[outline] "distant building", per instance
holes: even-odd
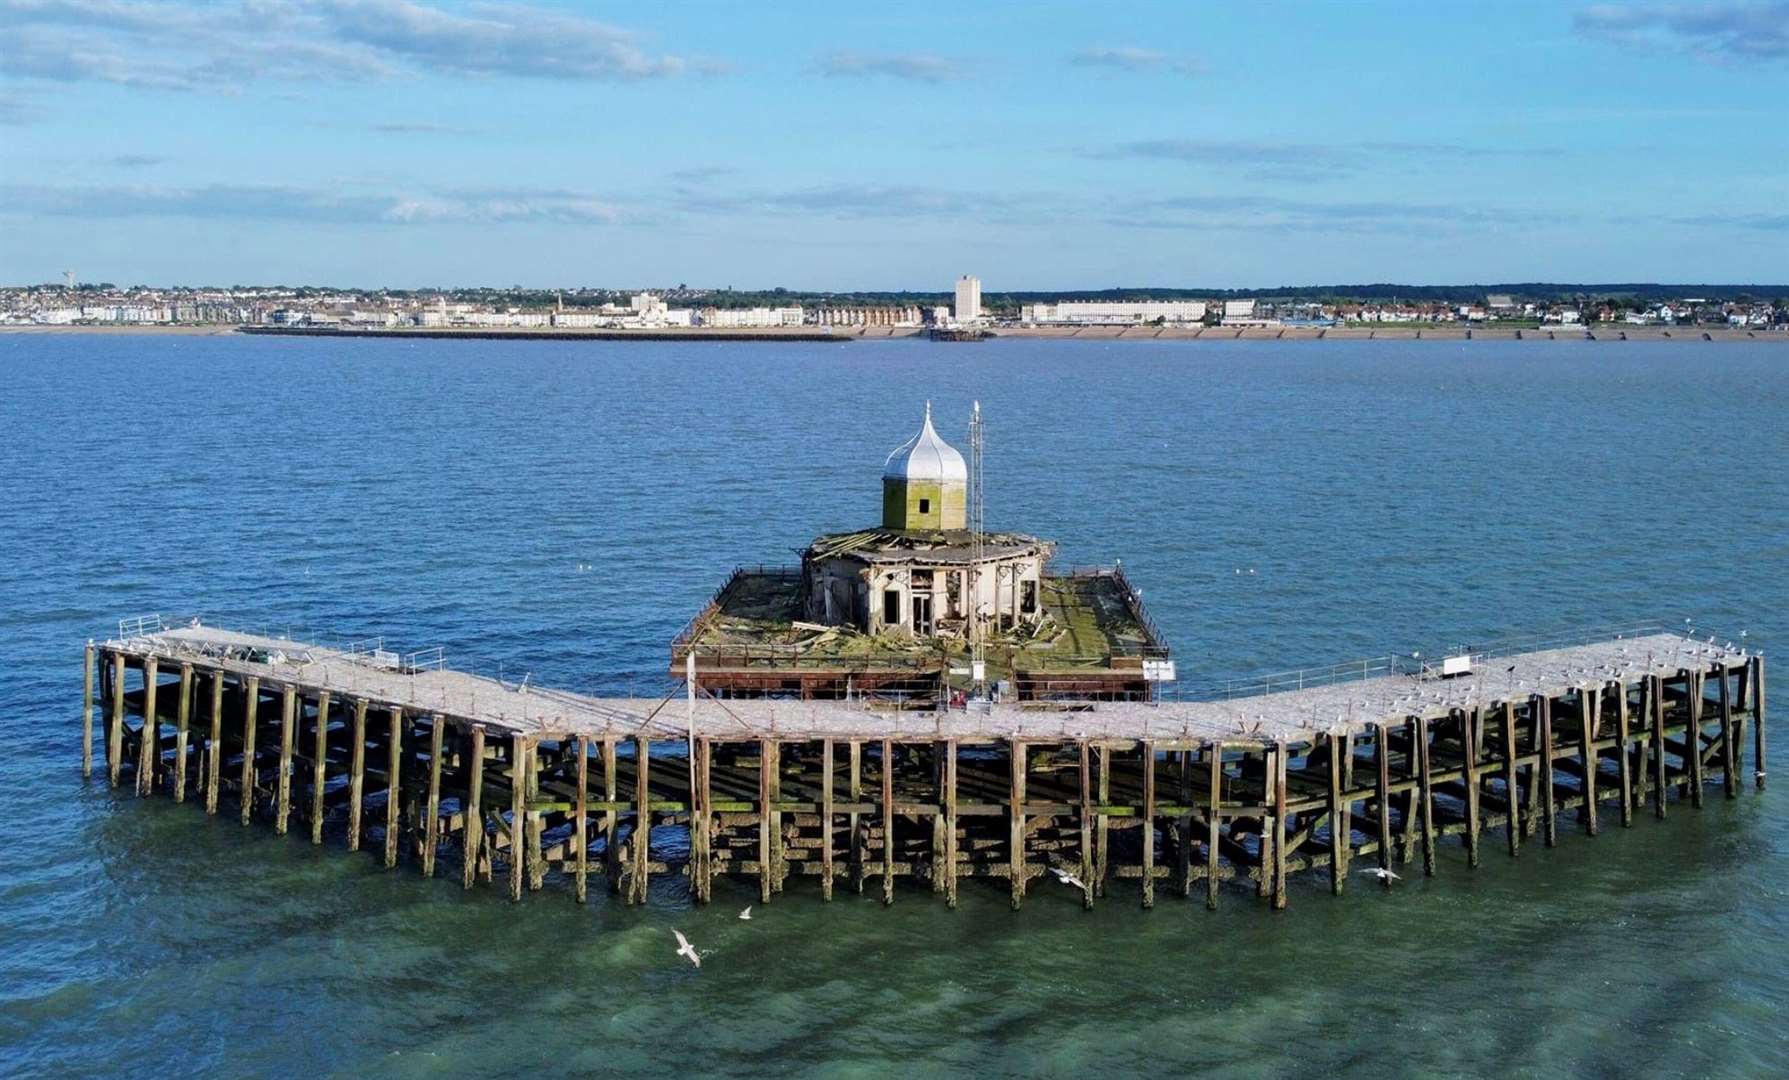
[[[1040,324],[1124,324],[1156,322],[1179,323],[1201,322],[1206,315],[1207,305],[1201,301],[1118,301],[1064,302],[1028,305],[1021,308],[1021,322]]]
[[[1256,300],[1244,300],[1224,301],[1223,316],[1226,320],[1231,319],[1255,319]]]
[[[1486,307],[1493,311],[1507,311],[1515,309],[1516,305],[1511,294],[1489,294],[1486,298]]]
[[[763,328],[801,326],[804,320],[804,312],[801,305],[777,308],[758,307],[747,309],[728,309],[708,308],[703,310],[700,316],[700,323],[704,326],[726,328]]]
[[[960,322],[974,321],[982,316],[981,284],[978,278],[965,274],[956,281],[955,290],[954,319]]]

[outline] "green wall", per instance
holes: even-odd
[[[962,483],[943,484],[936,481],[910,481],[885,478],[883,497],[883,528],[909,530],[925,529],[938,530],[956,530],[966,528],[966,489]],[[928,503],[927,512],[921,513],[920,504],[923,499]]]

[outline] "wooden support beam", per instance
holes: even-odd
[[[829,901],[833,898],[834,852],[834,761],[833,740],[825,737],[822,741],[821,755],[822,783],[821,806],[821,888],[823,901]]]
[[[1520,818],[1521,799],[1518,772],[1519,748],[1517,742],[1515,717],[1513,703],[1505,701],[1500,704],[1502,722],[1507,811],[1506,826],[1506,835],[1509,854],[1512,858],[1519,855],[1522,826]]]
[[[886,738],[881,741],[881,817],[883,828],[883,856],[882,860],[883,900],[885,905],[893,904],[894,892],[895,822],[894,809],[894,761],[892,740]]]
[[[1025,823],[1024,802],[1026,797],[1027,759],[1025,745],[1016,739],[1009,742],[1009,850],[1010,898],[1011,908],[1016,911],[1021,908],[1026,891],[1025,861]],[[1145,779],[1146,791],[1151,780]]]
[[[861,815],[856,808],[862,803],[862,743],[852,739],[848,744],[848,789],[852,809],[848,815],[849,870],[854,891],[860,894],[864,891],[865,874]]]
[[[773,759],[772,741],[768,739],[759,739],[759,791],[758,804],[759,814],[758,851],[760,902],[767,903],[771,900],[773,891],[772,820],[771,812]]]
[[[85,646],[83,660],[83,717],[82,740],[82,777],[91,777],[93,756],[94,701],[95,667],[95,646],[90,640]]]
[[[139,744],[139,758],[136,789],[139,796],[148,796],[153,790],[156,766],[159,755],[159,726],[157,706],[158,659],[152,656],[144,660],[144,696],[143,722]]]
[[[576,788],[573,828],[574,866],[574,886],[576,903],[587,903],[588,893],[588,741],[587,736],[579,734],[574,740]],[[474,727],[474,748],[482,760],[483,731],[481,727]],[[692,789],[691,830],[694,839],[699,811]],[[692,886],[697,887],[696,861],[693,857],[691,867]],[[472,804],[477,807],[476,778]],[[692,857],[697,854],[696,846],[692,841]],[[474,770],[480,770],[480,762],[474,762]]]
[[[1648,676],[1648,700],[1651,711],[1651,728],[1655,771],[1654,798],[1655,816],[1660,820],[1666,820],[1667,782],[1667,770],[1664,725],[1663,680],[1657,674]]]
[[[1351,849],[1351,806],[1344,798],[1342,784],[1342,736],[1332,731],[1327,735],[1328,763],[1328,804],[1330,843],[1330,882],[1333,895],[1342,895],[1345,889],[1348,855]]]
[[[619,810],[616,806],[618,797],[617,762],[617,747],[615,738],[605,737],[602,744],[604,799],[607,808],[603,817],[603,829],[605,845],[604,869],[611,893],[619,891],[621,870],[618,843]]]
[[[651,866],[650,849],[652,822],[650,803],[650,741],[645,735],[635,737],[637,775],[636,794],[636,819],[634,852],[636,865],[633,875],[633,888],[634,902],[641,904],[648,902]]]
[[[1095,825],[1095,866],[1091,883],[1096,897],[1104,897],[1109,871],[1110,841],[1109,818],[1105,813],[1099,812]],[[1102,808],[1111,804],[1110,784],[1111,778],[1111,746],[1098,747],[1097,804]]]
[[[282,835],[287,833],[291,807],[291,784],[293,764],[297,703],[296,687],[289,684],[283,689],[279,750],[279,767],[276,782],[276,812],[275,825],[276,833]]]
[[[1209,910],[1217,910],[1218,899],[1220,834],[1223,769],[1223,743],[1215,741],[1206,744],[1205,750],[1209,774],[1209,787],[1207,809],[1207,831],[1205,856],[1206,872],[1206,905]]]
[[[1582,816],[1587,835],[1594,837],[1599,831],[1598,812],[1597,781],[1599,757],[1594,747],[1597,734],[1600,704],[1598,689],[1594,686],[1580,687],[1581,749],[1584,801]]]
[[[313,743],[314,754],[310,811],[311,843],[318,845],[322,844],[327,778],[328,728],[331,697],[330,692],[324,691],[317,697],[317,713],[314,730]]]
[[[510,897],[513,902],[520,902],[524,892],[524,863],[526,815],[526,798],[528,786],[529,750],[526,738],[521,732],[512,734],[510,750],[511,766],[510,786],[511,796],[511,813],[509,825],[509,859]]]
[[[1182,898],[1190,897],[1193,879],[1192,858],[1194,816],[1193,809],[1192,765],[1193,753],[1188,748],[1173,752],[1179,766],[1179,790],[1176,802],[1184,810],[1177,823],[1176,865],[1177,891]]]
[[[205,810],[208,815],[215,815],[218,811],[221,763],[223,752],[223,739],[222,720],[225,672],[219,669],[211,671],[208,745],[205,774]]]
[[[355,700],[352,712],[352,744],[351,748],[348,835],[348,851],[358,851],[361,843],[365,772],[366,724],[369,705],[365,698]]]
[[[240,808],[241,822],[245,826],[250,823],[255,806],[257,778],[256,757],[256,741],[259,713],[259,676],[249,676],[245,685],[243,716],[243,756],[241,774]]]
[[[1376,725],[1375,749],[1376,775],[1375,801],[1378,832],[1378,844],[1377,855],[1380,869],[1389,870],[1391,862],[1392,834],[1390,820],[1390,794],[1389,753],[1390,725],[1382,721]],[[1390,879],[1382,875],[1381,880],[1389,883]]]
[[[1620,802],[1619,809],[1619,820],[1622,827],[1631,827],[1633,820],[1634,796],[1629,748],[1630,730],[1626,684],[1618,680],[1607,684],[1606,689],[1615,699],[1615,713],[1616,753]]]
[[[1424,876],[1434,876],[1436,871],[1436,834],[1434,816],[1434,801],[1430,742],[1431,730],[1429,717],[1424,716],[1413,717],[1418,766],[1422,855]]]
[[[544,813],[537,809],[529,809],[525,818],[525,842],[524,863],[529,891],[540,891],[544,886],[546,866],[543,849]],[[538,737],[528,743],[525,776],[525,798],[530,804],[540,799],[540,745]]]
[[[784,889],[786,871],[785,848],[783,833],[783,814],[779,807],[782,799],[781,754],[781,740],[772,740],[770,744],[771,755],[769,769],[770,826],[769,831],[772,893],[781,893]]]
[[[1749,661],[1751,667],[1752,707],[1754,726],[1754,778],[1756,790],[1764,790],[1766,778],[1766,741],[1764,659],[1761,655],[1752,657]]]
[[[1544,694],[1539,694],[1531,699],[1539,715],[1541,754],[1539,777],[1541,788],[1545,846],[1554,847],[1557,841],[1557,810],[1554,783],[1554,745],[1552,723],[1552,699]]]
[[[1270,745],[1261,748],[1262,791],[1256,882],[1257,896],[1271,902],[1273,891],[1273,819],[1277,773],[1277,767],[1274,760],[1274,748]]]
[[[119,786],[121,777],[123,730],[125,711],[125,682],[126,662],[123,652],[112,652],[110,658],[112,668],[110,706],[110,714],[108,718],[107,764],[110,785],[115,788]]]
[[[397,705],[389,708],[388,760],[386,814],[384,837],[384,865],[388,868],[396,867],[399,855],[401,775],[403,763],[403,709]]]
[[[469,747],[467,753],[467,797],[463,809],[464,825],[462,835],[462,889],[471,889],[476,881],[485,843],[485,825],[481,809],[486,737],[484,725],[474,724],[469,734]],[[579,901],[583,901],[583,882],[582,869],[583,846],[579,844],[580,873],[578,881]],[[583,763],[580,759],[580,841],[582,837],[582,799]],[[582,755],[583,743],[580,739],[579,748]]]
[[[1154,875],[1156,848],[1156,756],[1153,742],[1146,740],[1141,745],[1143,760],[1143,800],[1141,830],[1142,905],[1146,909],[1152,909],[1154,901]]]
[[[1082,885],[1084,911],[1092,909],[1094,897],[1093,881],[1094,877],[1093,822],[1094,817],[1090,755],[1090,748],[1085,738],[1077,742],[1078,758],[1078,792],[1079,796],[1078,815],[1080,867],[1077,875]]]
[[[1288,776],[1290,752],[1287,742],[1281,741],[1277,745],[1274,757],[1275,764],[1273,774],[1274,793],[1273,880],[1273,908],[1279,910],[1287,907],[1287,857],[1286,850],[1288,783]]]
[[[699,901],[706,903],[712,900],[713,874],[713,854],[715,819],[713,808],[711,773],[713,757],[713,745],[705,735],[697,740],[698,764],[698,782],[701,804],[702,859],[699,868]]]
[[[1724,662],[1717,667],[1719,682],[1719,705],[1723,744],[1723,793],[1728,798],[1735,798],[1738,792],[1740,763],[1740,745],[1732,703],[1728,668]],[[1693,755],[1697,760],[1696,773],[1700,779],[1700,752]],[[1696,690],[1699,698],[1700,688],[1699,681]],[[1700,804],[1699,792],[1696,804]],[[1699,740],[1696,747],[1699,752]]]
[[[947,906],[952,909],[956,908],[958,901],[958,884],[957,869],[958,847],[957,835],[958,827],[958,777],[957,744],[954,739],[945,741],[943,745],[945,754],[943,783],[944,787],[945,843],[945,894]]]
[[[176,712],[176,749],[172,778],[173,798],[176,803],[183,803],[185,798],[191,709],[194,693],[194,671],[191,663],[183,662],[180,666],[180,679]]]
[[[1472,708],[1458,710],[1463,748],[1463,779],[1465,787],[1466,834],[1465,841],[1469,866],[1475,868],[1480,865],[1481,802],[1482,791],[1479,765],[1482,743],[1483,709],[1475,704]]]
[[[1704,687],[1701,672],[1687,669],[1679,669],[1685,683],[1687,714],[1685,731],[1686,763],[1686,784],[1692,808],[1702,809],[1704,779],[1702,733],[1703,716],[1702,711]],[[1731,749],[1731,741],[1726,734],[1730,730],[1726,709],[1722,709],[1722,723],[1723,737],[1726,741],[1725,749]],[[1727,692],[1724,667],[1720,673],[1722,677],[1721,693],[1724,700]],[[1731,769],[1725,769],[1729,776],[1723,780],[1731,796]]]
[[[439,844],[440,798],[445,721],[444,717],[438,714],[431,717],[428,784],[423,834],[422,871],[424,877],[432,877]]]
[[[932,838],[930,854],[932,892],[942,896],[945,891],[944,871],[945,845],[945,812],[943,802],[943,759],[940,749],[940,742],[933,741],[932,778],[939,795],[935,813],[931,816]]]

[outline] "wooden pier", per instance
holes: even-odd
[[[432,876],[445,859],[468,889],[488,887],[500,873],[512,900],[562,879],[582,903],[593,872],[627,903],[645,903],[656,878],[707,902],[720,876],[756,881],[760,903],[795,885],[830,900],[840,888],[893,900],[927,891],[954,908],[964,879],[991,879],[1017,909],[1039,877],[1068,875],[1085,906],[1113,896],[1152,907],[1159,890],[1216,904],[1246,889],[1274,908],[1286,907],[1291,875],[1316,871],[1338,895],[1365,870],[1416,864],[1433,876],[1442,843],[1457,842],[1475,868],[1488,841],[1518,856],[1524,841],[1555,845],[1561,831],[1629,827],[1639,815],[1664,819],[1673,801],[1697,809],[1715,783],[1727,799],[1739,795],[1749,745],[1756,787],[1765,785],[1766,713],[1763,656],[1672,633],[1645,633],[1482,660],[1476,677],[1330,672],[1310,685],[1208,701],[880,712],[849,701],[718,700],[687,687],[662,700],[596,698],[511,684],[368,652],[207,628],[154,626],[85,648],[82,769],[92,775],[96,722],[109,783],[299,834]]]

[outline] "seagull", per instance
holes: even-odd
[[[1375,867],[1360,872],[1367,874],[1371,874],[1389,886],[1391,881],[1402,880],[1400,875],[1386,868]]]
[[[1059,867],[1052,867],[1051,869],[1061,883],[1067,886],[1085,891],[1086,887],[1076,876]]]
[[[752,909],[752,905],[749,905],[739,913],[738,918],[741,920],[745,920],[749,921],[752,917],[751,913]]]
[[[672,930],[679,944],[677,955],[687,958],[698,970],[701,965],[701,958],[687,938],[679,930]]]

